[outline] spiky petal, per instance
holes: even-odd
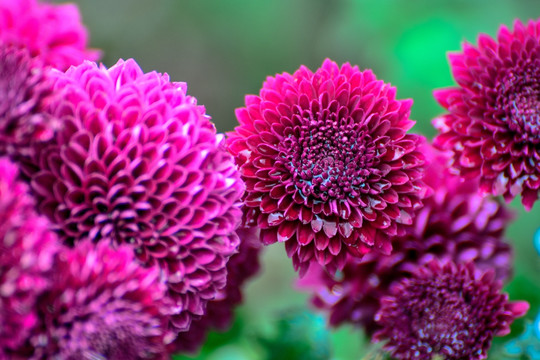
[[[192,322],[191,326],[188,332],[181,333],[170,347],[175,350],[170,352],[192,353],[197,351],[203,344],[209,331],[211,330],[226,331],[231,325],[233,320],[235,308],[242,302],[242,288],[247,280],[255,276],[259,269],[259,263],[260,243],[258,240],[258,230],[254,228],[240,228],[236,231],[241,241],[238,253],[232,256],[227,265],[227,285],[216,298],[208,303],[205,314],[202,318]]]

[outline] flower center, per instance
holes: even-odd
[[[474,325],[472,320],[469,315],[470,311],[470,306],[460,297],[456,296],[435,301],[431,300],[428,304],[422,304],[419,310],[420,316],[411,322],[411,330],[416,334],[418,341],[417,347],[419,351],[428,353],[446,355],[451,357],[455,356],[465,350],[466,343],[474,334],[471,330]]]
[[[498,85],[497,107],[505,113],[503,120],[507,122],[510,129],[524,135],[535,143],[540,142],[540,80],[540,69],[532,64],[530,64],[517,71],[509,71]]]
[[[285,166],[292,173],[295,186],[306,197],[311,196],[325,200],[329,198],[341,199],[357,196],[365,186],[364,181],[369,173],[367,169],[373,161],[375,146],[370,144],[370,136],[349,116],[339,118],[335,114],[329,114],[322,119],[318,113],[314,115],[310,112],[306,111],[302,119],[302,125],[296,127],[292,133],[285,139],[282,145],[285,155]]]

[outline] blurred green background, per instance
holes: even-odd
[[[525,20],[540,17],[540,1],[441,0],[146,0],[77,0],[84,21],[90,31],[92,46],[104,50],[103,62],[110,67],[119,58],[135,58],[145,71],[168,72],[174,81],[188,82],[188,92],[204,104],[221,132],[232,130],[235,125],[234,109],[243,105],[243,95],[258,92],[265,77],[280,72],[294,72],[302,63],[315,70],[327,56],[340,63],[346,62],[373,69],[378,77],[398,87],[398,97],[415,99],[411,117],[418,121],[415,130],[432,138],[434,132],[429,121],[442,111],[430,95],[433,89],[452,85],[446,53],[459,50],[463,41],[475,42],[480,31],[494,36],[500,24],[512,25],[515,18]],[[228,334],[212,334],[197,359],[221,360],[266,359],[361,359],[367,351],[372,351],[360,331],[347,327],[328,332],[323,317],[309,311],[307,296],[294,290],[295,275],[282,247],[276,244],[264,251],[262,272],[246,289],[245,304],[240,308],[234,328]],[[540,222],[540,204],[528,213],[524,212],[518,200],[511,204],[517,211],[517,219],[508,232],[516,250],[516,267],[514,281],[507,287],[512,299],[527,299],[533,306],[527,318],[532,319],[540,307],[540,260],[532,246],[533,235]],[[510,337],[519,335],[523,327],[523,321],[518,321]],[[498,341],[489,359],[499,359]]]

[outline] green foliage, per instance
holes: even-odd
[[[301,311],[291,311],[281,314],[277,322],[276,331],[271,337],[265,336],[257,338],[259,342],[265,350],[265,359],[270,360],[276,359],[289,360],[325,360],[330,358],[330,341],[328,332],[326,328],[324,319],[320,316],[303,310]]]

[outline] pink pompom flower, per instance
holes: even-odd
[[[171,326],[178,331],[188,330],[192,318],[203,315],[206,302],[213,299],[226,282],[226,264],[230,256],[236,252],[239,242],[235,230],[241,218],[240,200],[244,187],[231,155],[226,152],[223,143],[202,107],[196,104],[196,99],[186,94],[186,84],[170,82],[168,75],[154,72],[144,73],[134,60],[120,61],[109,69],[88,61],[65,72],[53,73],[54,91],[61,95],[49,104],[47,111],[63,123],[55,138],[38,149],[32,166],[25,167],[38,201],[40,211],[48,217],[62,240],[70,246],[87,237],[96,241],[107,237],[117,244],[132,243],[138,261],[148,266],[159,265],[168,286],[168,295],[175,303],[175,312],[171,318]]]

